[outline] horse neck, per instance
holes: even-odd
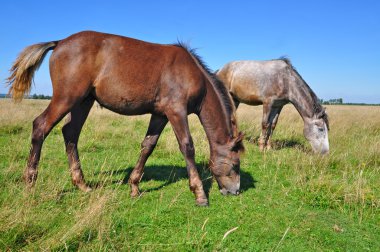
[[[223,99],[220,94],[218,94],[212,84],[207,81],[206,89],[207,89],[202,105],[199,115],[200,120],[203,126],[210,144],[211,154],[213,156],[217,150],[219,146],[223,146],[227,144],[229,140],[233,137],[233,130],[232,119],[225,106]]]
[[[318,105],[318,101],[315,101],[316,97],[312,90],[308,87],[304,80],[297,74],[295,74],[295,78],[294,79],[295,81],[290,83],[289,88],[290,93],[289,96],[289,100],[295,107],[305,122],[306,117],[307,118],[311,118],[314,116],[315,112],[315,106]]]

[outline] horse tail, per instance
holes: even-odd
[[[6,79],[7,83],[10,87],[8,93],[15,101],[21,101],[25,94],[30,94],[31,85],[34,75],[35,71],[39,68],[44,58],[49,50],[53,50],[57,45],[59,41],[51,41],[53,42],[40,43],[26,47],[19,55],[10,70],[10,76]]]

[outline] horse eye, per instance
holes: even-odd
[[[318,128],[319,133],[320,132],[323,132],[324,130],[324,128]]]

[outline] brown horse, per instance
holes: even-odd
[[[260,150],[271,149],[270,138],[276,125],[283,106],[289,102],[293,104],[301,116],[304,122],[304,134],[310,143],[314,151],[321,154],[327,154],[329,150],[328,132],[329,126],[327,114],[320,104],[315,94],[292,65],[289,60],[284,57],[278,60],[260,61],[236,61],[225,64],[217,73],[218,78],[224,83],[235,101],[235,107],[237,108],[240,102],[251,105],[263,105],[262,132],[259,140]]]
[[[63,40],[37,44],[27,47],[18,57],[11,70],[11,75],[8,79],[10,86],[9,92],[15,100],[21,100],[30,89],[34,73],[49,50],[54,50],[50,58],[50,72],[53,88],[53,96],[47,109],[33,121],[32,145],[24,177],[28,185],[33,185],[37,177],[37,168],[43,142],[51,130],[65,115],[69,115],[66,123],[62,129],[73,184],[87,192],[91,189],[86,185],[79,161],[77,146],[81,129],[95,100],[108,109],[124,115],[139,115],[148,113],[152,114],[147,133],[141,145],[141,153],[138,161],[130,176],[131,196],[139,196],[138,185],[143,173],[144,165],[155,147],[161,133],[168,121],[171,123],[187,166],[190,189],[195,195],[197,205],[207,205],[208,201],[194,160],[195,151],[189,129],[187,115],[191,113],[197,114],[206,132],[210,147],[210,168],[223,194],[238,194],[240,186],[240,152],[243,148],[242,141],[243,135],[237,132],[233,104],[226,88],[214,77],[196,54],[181,44],[169,45],[160,45],[115,35],[88,31],[75,34]]]

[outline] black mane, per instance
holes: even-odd
[[[225,106],[227,112],[230,118],[234,111],[234,107],[229,93],[227,89],[221,80],[219,80],[215,73],[212,72],[210,68],[206,65],[202,58],[196,53],[196,49],[191,48],[187,45],[182,42],[178,41],[178,42],[172,45],[179,47],[180,47],[184,49],[191,54],[198,63],[206,72],[212,81],[211,80],[212,84],[219,93]]]

